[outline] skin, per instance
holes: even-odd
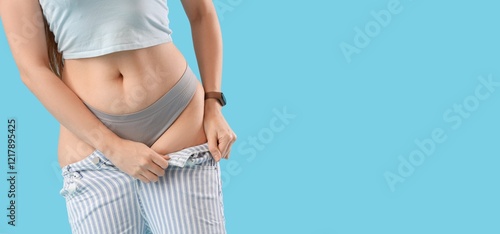
[[[169,129],[150,147],[140,142],[136,142],[120,138],[109,129],[87,109],[83,102],[101,111],[113,114],[121,114],[139,111],[150,105],[168,91],[181,77],[186,67],[186,61],[173,42],[136,50],[123,51],[92,58],[66,60],[61,80],[50,70],[41,10],[37,0],[24,0],[22,1],[0,1],[0,14],[12,54],[19,70],[22,81],[47,109],[60,123],[60,134],[58,150],[58,158],[61,167],[81,160],[89,155],[93,150],[98,149],[120,169],[126,173],[146,183],[158,180],[168,166],[169,153],[208,141],[209,149],[216,161],[229,158],[230,150],[236,137],[221,113],[221,107],[217,100],[211,99],[204,100],[204,92],[221,91],[222,49],[222,42],[219,24],[212,0],[182,0],[182,4],[190,22],[195,50],[202,82],[198,84],[195,95],[186,108]],[[27,31],[26,26],[35,30]]]

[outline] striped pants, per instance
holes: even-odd
[[[137,234],[146,233],[165,234],[169,233],[180,234],[186,233],[193,234],[226,233],[224,216],[219,163],[214,161],[206,144],[190,147],[174,153],[170,154],[169,166],[162,177],[157,182],[145,183],[126,174],[114,166],[102,153],[97,150],[81,161],[67,165],[62,170],[64,181],[60,193],[66,200],[68,215],[72,233],[97,234]]]

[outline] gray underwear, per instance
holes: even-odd
[[[140,111],[128,114],[117,115],[105,113],[85,104],[108,128],[122,138],[140,142],[150,146],[169,128],[187,106],[194,95],[197,87],[197,81],[196,76],[188,65],[185,72],[176,84],[165,94],[151,105]]]

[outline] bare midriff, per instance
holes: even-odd
[[[97,57],[65,60],[65,65],[62,75],[63,82],[78,95],[82,101],[98,110],[111,114],[124,114],[136,112],[146,108],[168,92],[182,76],[187,66],[185,58],[172,42],[141,49],[117,52]],[[198,81],[198,87],[193,97],[186,108],[170,127],[150,148],[161,154],[166,154],[206,142],[206,138],[203,128],[204,102],[204,95],[203,86]],[[77,137],[61,124],[59,137],[58,156],[59,162],[61,167],[81,160],[91,154],[95,149]]]

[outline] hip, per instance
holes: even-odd
[[[207,141],[203,126],[204,104],[204,92],[201,84],[197,84],[197,89],[189,103],[186,107],[165,132],[158,137],[150,147],[160,154],[166,154],[184,149],[188,147],[201,144]],[[77,137],[62,125],[60,125],[59,141],[58,146],[58,155],[59,163],[61,167],[81,160],[94,151],[95,149]],[[153,126],[154,129],[159,129],[164,126]]]

